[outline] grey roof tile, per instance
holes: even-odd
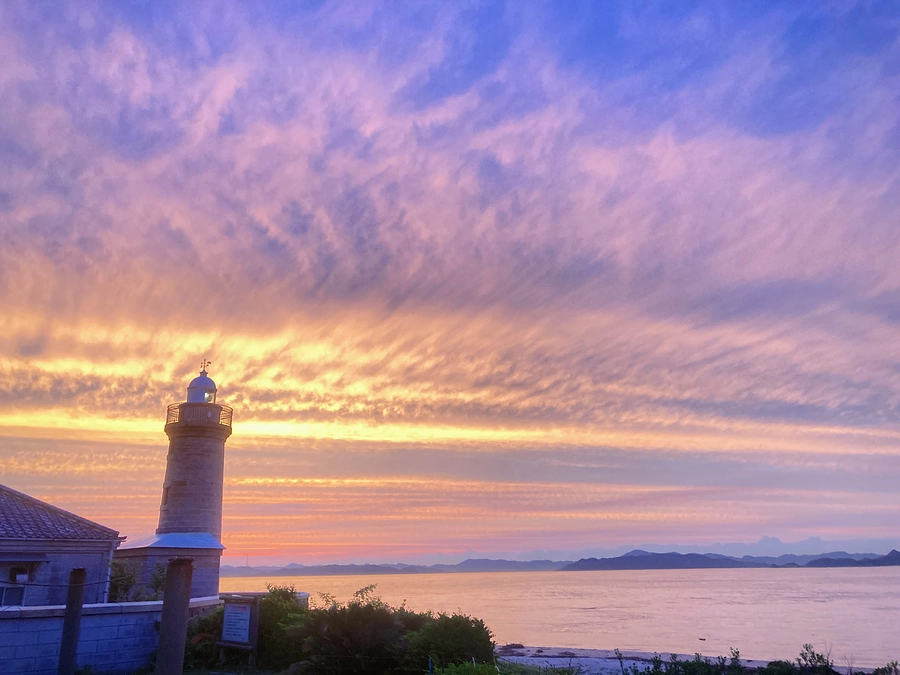
[[[0,540],[19,539],[114,540],[119,538],[119,532],[2,485],[0,485]]]

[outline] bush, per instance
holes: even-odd
[[[133,563],[120,559],[113,559],[110,564],[110,578],[108,590],[108,599],[109,603],[118,602],[127,602],[157,600],[161,599],[166,577],[166,566],[161,563],[156,564],[150,573],[149,580],[147,586],[137,585],[137,577],[138,569]]]
[[[308,621],[298,633],[306,634],[300,649],[306,654],[307,668],[301,672],[325,675],[380,673],[395,672],[400,669],[403,649],[404,628],[391,608],[381,603],[352,601],[346,605],[335,604],[330,607],[312,611]]]
[[[291,637],[290,632],[302,623],[308,612],[297,602],[294,587],[268,586],[268,594],[260,600],[258,644],[258,663],[261,667],[277,670],[283,669],[302,658],[299,642]],[[235,666],[247,663],[247,652],[231,649],[224,649],[224,662],[220,661],[220,649],[216,644],[221,638],[224,609],[220,607],[194,620],[189,624],[185,654],[185,669],[203,669],[217,667],[221,665]]]
[[[436,670],[437,675],[498,675],[545,675],[581,675],[582,671],[579,666],[544,667],[508,662],[501,662],[497,664],[481,664],[463,663]]]
[[[134,565],[124,560],[114,558],[110,563],[110,579],[108,589],[108,600],[110,603],[123,602],[127,602],[131,595],[132,590],[136,584],[137,578],[137,571]]]
[[[214,610],[196,618],[189,623],[185,651],[185,670],[208,668],[218,664],[219,649],[215,644],[221,637],[224,611],[221,606]]]
[[[900,675],[900,664],[897,663],[899,662],[895,660],[890,662],[884,666],[873,670],[872,675]]]
[[[267,585],[268,594],[260,600],[257,660],[260,667],[275,670],[281,670],[303,658],[300,642],[293,635],[302,627],[310,613],[299,604],[296,598],[296,589],[292,586],[283,586]]]
[[[492,663],[494,646],[491,633],[482,620],[459,614],[453,615],[442,614],[436,617],[429,617],[418,630],[407,634],[408,646],[406,658],[407,671],[412,672],[426,666],[430,656],[436,667],[444,667],[465,662]]]
[[[360,589],[346,605],[326,596],[327,606],[310,610],[301,607],[296,601],[294,587],[270,586],[268,594],[260,602],[259,631],[257,661],[260,668],[278,671],[290,668],[290,672],[319,675],[386,673],[424,673],[430,656],[438,668],[472,662],[489,663],[493,661],[493,645],[491,633],[481,620],[462,615],[437,615],[412,612],[405,607],[393,608],[371,594],[375,586]],[[234,650],[225,650],[225,664],[220,663],[217,642],[221,636],[224,611],[220,608],[195,620],[189,625],[185,664],[189,670],[246,664],[247,654]]]
[[[798,670],[801,675],[831,675],[837,672],[833,669],[833,663],[828,656],[816,652],[811,644],[804,644],[797,660]]]
[[[767,666],[757,669],[758,675],[795,675],[795,665],[791,662],[781,660],[777,660],[767,664]]]
[[[413,612],[404,607],[394,608],[373,595],[374,585],[359,590],[347,604],[338,603],[333,597],[323,597],[328,606],[312,610],[287,634],[301,649],[304,660],[293,669],[298,672],[326,675],[341,673],[424,673],[430,656],[437,667],[470,661],[493,662],[493,645],[490,632],[481,620],[462,615],[437,615]]]

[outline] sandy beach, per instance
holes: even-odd
[[[622,675],[621,665],[614,651],[606,650],[523,646],[516,645],[503,645],[496,648],[497,657],[501,660],[542,667],[562,667],[569,666],[578,667],[583,675]],[[634,665],[641,669],[648,667],[655,654],[651,652],[622,651],[625,668]],[[741,663],[750,668],[755,668],[767,665],[768,661],[741,659]],[[860,668],[852,668],[853,673],[871,673],[872,669]],[[692,660],[696,655],[679,655],[679,660]],[[842,673],[850,670],[835,665],[835,670]],[[660,654],[664,662],[669,660],[670,654]],[[719,655],[702,655],[714,661]]]

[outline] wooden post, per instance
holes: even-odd
[[[182,675],[189,611],[190,596],[193,568],[192,559],[176,559],[169,563],[166,574],[160,630],[160,636],[156,667],[155,671],[156,675]]]
[[[251,607],[250,626],[250,641],[251,647],[248,659],[248,666],[251,671],[255,671],[256,665],[258,647],[259,613],[260,601],[259,597],[254,597]]]
[[[80,634],[80,629],[86,573],[86,569],[82,568],[72,569],[70,574],[58,664],[57,675],[74,675],[77,664],[77,653]]]

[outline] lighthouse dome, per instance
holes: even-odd
[[[188,386],[187,391],[187,402],[197,402],[214,403],[216,398],[216,386],[213,380],[208,377],[205,367],[200,371],[200,375],[192,380]]]

